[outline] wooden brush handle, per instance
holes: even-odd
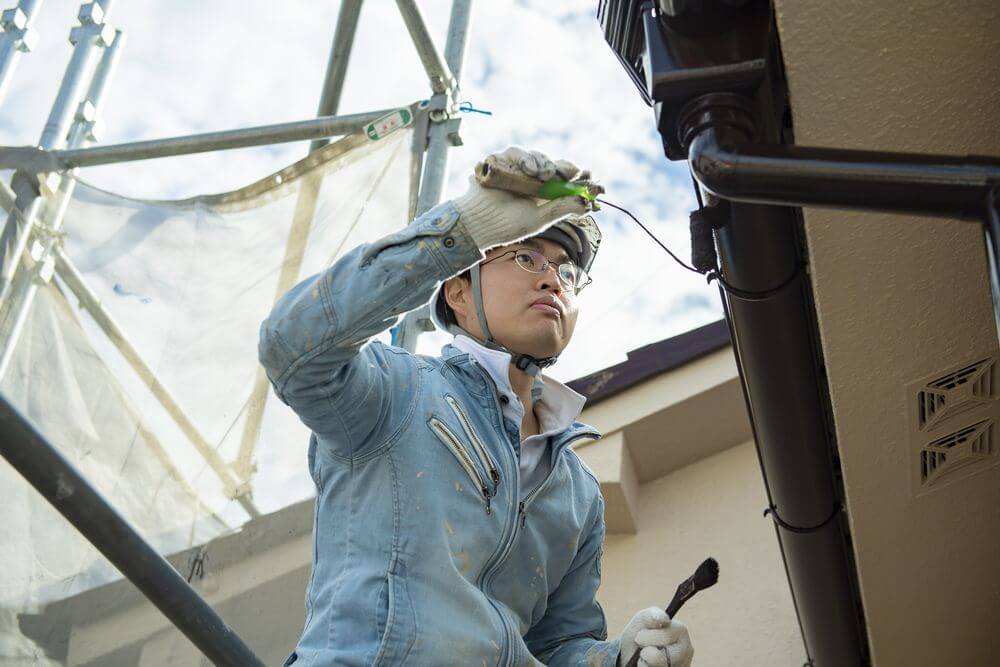
[[[694,579],[694,575],[680,584],[675,592],[674,596],[666,608],[667,615],[672,619],[674,618],[684,603],[694,595],[697,591]]]
[[[541,181],[528,176],[518,171],[509,169],[498,163],[490,156],[476,166],[475,173],[477,180],[482,187],[505,190],[516,194],[537,197],[540,189],[545,184]]]
[[[626,665],[626,667],[637,667],[639,659],[640,650],[637,646],[637,649],[632,656]]]

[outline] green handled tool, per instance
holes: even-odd
[[[550,200],[568,196],[578,196],[595,203],[596,197],[604,192],[603,188],[595,183],[583,182],[572,182],[559,180],[541,181],[509,168],[493,160],[492,156],[477,165],[475,172],[477,180],[483,187],[506,190],[515,193]]]

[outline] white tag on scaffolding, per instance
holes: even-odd
[[[381,140],[396,130],[407,126],[413,121],[413,116],[409,109],[404,108],[395,110],[371,123],[365,128],[365,132],[370,140],[375,141]]]

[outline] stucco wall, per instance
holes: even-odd
[[[1000,636],[993,627],[1000,611],[1000,466],[992,466],[920,496],[912,491],[920,444],[910,437],[909,421],[913,400],[906,391],[909,382],[996,354],[998,347],[979,223],[811,209],[804,214],[813,284],[871,648],[876,666],[1000,665]],[[915,0],[901,2],[776,0],[777,18],[790,91],[796,144],[854,148],[1000,156],[1000,4],[993,0],[958,2]]]
[[[762,517],[766,497],[753,444],[747,441],[639,487],[639,531],[633,535],[609,535],[606,541],[599,598],[607,616],[610,636],[618,635],[635,611],[650,606],[666,606],[678,585],[705,557],[714,556],[720,564],[720,583],[690,600],[677,616],[689,627],[695,650],[695,664],[704,667],[736,665],[802,665],[805,655],[772,522]]]

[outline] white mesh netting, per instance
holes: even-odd
[[[280,172],[234,192],[176,201],[135,201],[78,182],[66,209],[61,241],[65,258],[52,282],[41,286],[32,302],[11,363],[0,383],[1,391],[161,553],[171,553],[234,530],[255,513],[268,513],[313,495],[305,464],[307,430],[268,390],[256,356],[258,326],[278,296],[303,277],[321,270],[346,250],[402,227],[410,220],[413,169],[412,130],[404,128],[375,141],[361,131],[341,139]],[[18,615],[37,613],[47,605],[121,576],[1,458],[0,495],[3,507],[0,547],[0,664],[38,652],[18,630]]]

